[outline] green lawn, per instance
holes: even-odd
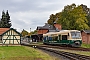
[[[1,46],[0,49],[0,60],[56,60],[56,58],[54,57],[49,56],[48,54],[44,53],[41,51],[40,50],[29,47],[23,46],[11,46],[5,47],[7,46]]]

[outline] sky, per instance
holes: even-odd
[[[53,14],[60,12],[64,9],[64,6],[71,5],[73,3],[75,3],[77,5],[81,5],[82,4],[87,5],[88,8],[90,8],[90,0],[0,0],[0,13],[1,11],[0,17],[2,14],[3,9],[6,13],[7,9],[9,12],[10,18],[12,25],[12,27],[10,28],[18,29],[16,30],[20,32],[24,29],[29,32],[30,32],[30,28],[31,28],[31,32],[32,31],[36,30],[37,26],[43,26],[46,22],[47,24],[47,21],[52,13]]]

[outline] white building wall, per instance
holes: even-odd
[[[11,30],[9,31],[3,35],[2,40],[3,38],[3,43],[8,44],[14,44],[12,43],[16,44],[20,44],[20,38],[19,34],[14,31],[15,30]]]

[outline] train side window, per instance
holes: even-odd
[[[46,36],[46,40],[48,40],[48,36]]]
[[[46,40],[46,37],[43,37],[43,40]]]
[[[61,35],[58,35],[58,40],[61,40]]]
[[[62,40],[67,40],[67,35],[62,35]]]
[[[53,36],[52,40],[53,39],[54,40],[58,40],[58,36]]]
[[[52,40],[52,37],[49,37],[49,40]]]
[[[55,40],[58,40],[58,36],[55,36]]]
[[[69,32],[68,35],[69,37]]]

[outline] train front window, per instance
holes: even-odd
[[[80,39],[81,37],[81,36],[80,32],[71,32],[71,35],[72,39]]]

